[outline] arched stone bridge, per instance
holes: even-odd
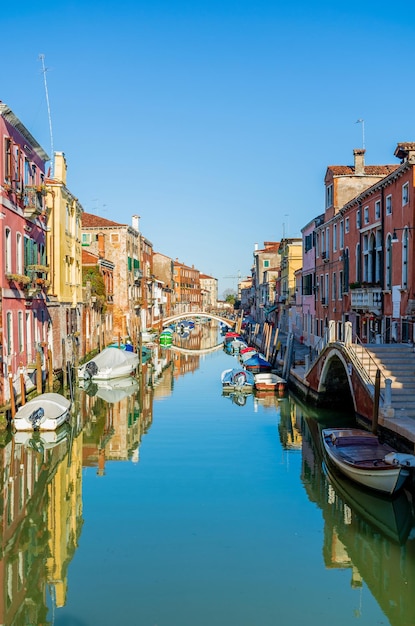
[[[379,366],[361,344],[334,341],[326,344],[310,367],[306,364],[306,371],[300,389],[304,396],[319,406],[330,408],[334,410],[349,410],[366,421],[372,423],[376,401],[375,396],[376,376],[379,376],[379,406],[378,415],[380,424],[393,416],[393,410],[391,404],[391,380],[385,377]]]
[[[162,326],[165,327],[169,326],[173,322],[183,319],[192,319],[198,317],[214,319],[225,324],[230,327],[235,326],[237,320],[230,320],[226,318],[213,314],[201,311],[196,312],[190,312],[178,314],[162,319]]]

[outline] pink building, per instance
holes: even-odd
[[[302,228],[303,250],[303,261],[301,281],[301,292],[297,291],[297,302],[300,302],[300,307],[302,318],[302,339],[306,345],[314,346],[318,339],[318,337],[315,332],[316,327],[315,322],[315,317],[316,313],[315,306],[316,282],[315,265],[315,228],[324,222],[324,214],[310,221],[310,222]]]
[[[38,352],[44,368],[49,325],[45,293],[47,281],[45,188],[44,184],[45,164],[50,158],[9,107],[0,102],[0,129],[1,137],[0,160],[0,233],[1,240],[0,273],[1,296],[0,303],[0,355],[1,363],[0,386],[0,405],[6,404],[11,398],[11,379],[15,395],[20,392],[20,367],[30,383],[28,376],[33,372]]]

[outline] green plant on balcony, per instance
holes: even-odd
[[[354,289],[358,289],[362,287],[362,283],[359,281],[355,282],[353,282],[349,284],[349,288],[352,290]]]
[[[35,272],[46,273],[49,271],[49,267],[45,265],[39,264],[30,264],[32,265],[27,265],[27,270],[31,272]]]
[[[6,276],[7,280],[23,285],[27,285],[31,282],[31,278],[29,276],[18,274],[10,273],[6,273]]]

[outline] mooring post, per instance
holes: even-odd
[[[12,419],[14,418],[16,411],[15,396],[14,394],[13,377],[11,365],[9,365],[8,368],[9,385],[10,393],[10,397],[11,415]]]
[[[373,405],[372,426],[372,431],[375,435],[377,433],[378,421],[379,409],[380,387],[380,369],[378,368],[376,372],[375,383],[374,401]]]

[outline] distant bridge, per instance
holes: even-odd
[[[230,327],[235,326],[238,320],[230,320],[214,314],[208,313],[205,311],[200,311],[194,312],[183,313],[168,317],[162,320],[162,326],[165,327],[170,325],[171,323],[179,320],[188,318],[191,319],[198,317],[214,319],[225,324]]]
[[[169,346],[169,350],[170,349],[177,352],[185,354],[194,354],[198,355],[207,354],[216,351],[221,348],[223,348],[223,342],[219,344],[210,348],[200,349],[189,349],[180,347],[173,344],[173,345]]]

